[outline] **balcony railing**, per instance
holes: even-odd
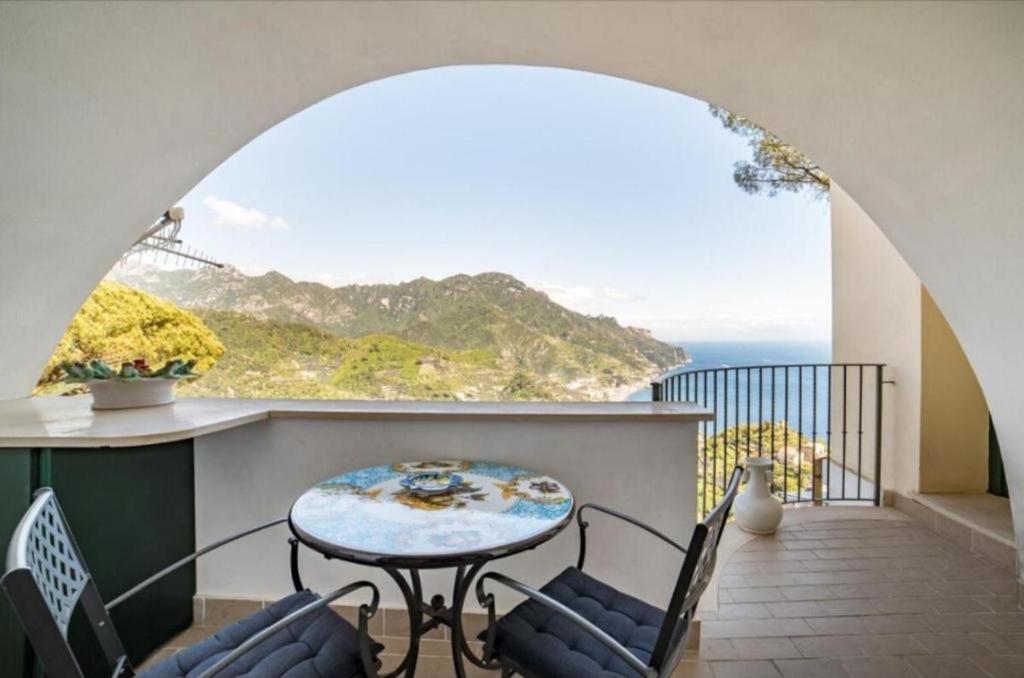
[[[703,516],[721,497],[732,469],[746,457],[769,456],[775,461],[773,491],[784,503],[864,502],[880,505],[884,365],[871,363],[830,363],[726,367],[672,372],[651,384],[653,401],[691,401],[713,410],[716,418],[698,425],[698,512]]]

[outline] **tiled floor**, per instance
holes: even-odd
[[[1016,583],[1013,573],[993,565],[892,509],[811,509],[788,511],[782,529],[773,537],[751,537],[730,526],[723,541],[715,590],[710,590],[702,610],[703,628],[700,654],[687,656],[675,676],[708,678],[811,677],[833,678],[944,677],[1024,677],[1024,613],[1016,608]],[[423,643],[417,675],[426,678],[448,678],[453,675],[448,643],[438,631],[435,637]],[[388,649],[384,659],[386,669],[398,663],[406,641],[397,630],[401,615],[384,615],[379,629],[372,629]],[[193,627],[153,657],[162,657],[215,631],[218,627]],[[494,676],[498,673],[472,668],[470,676]]]
[[[999,568],[892,510],[872,509],[856,515],[889,518],[798,522],[788,519],[775,537],[753,537],[726,559],[720,572],[717,611],[704,611],[701,653],[683,675],[729,676],[844,677],[928,676],[960,678],[1024,676],[1024,613],[1017,609],[1015,574]],[[814,509],[804,509],[801,518],[813,518]]]

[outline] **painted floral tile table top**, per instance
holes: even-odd
[[[486,462],[456,461],[427,461],[389,464],[356,470],[321,482],[302,495],[292,507],[290,517],[293,530],[304,541],[329,554],[346,559],[365,562],[418,559],[441,566],[447,559],[470,558],[475,554],[490,557],[533,546],[556,534],[569,520],[574,506],[571,493],[559,480],[519,467]],[[457,476],[457,484],[445,494],[423,495],[407,489],[409,476],[439,471]]]

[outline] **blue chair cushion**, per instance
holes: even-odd
[[[608,678],[639,675],[620,658],[586,632],[561,615],[532,600],[527,600],[498,621],[495,630],[495,653],[510,660],[526,673],[547,678]],[[664,612],[638,599],[623,593],[575,568],[570,566],[540,590],[575,611],[612,637],[645,663],[649,662],[664,616]],[[484,641],[485,632],[479,636]]]
[[[244,676],[248,678],[317,678],[328,676],[346,678],[364,675],[359,653],[358,630],[330,609],[325,608],[297,621],[268,638],[218,674],[217,678]],[[317,599],[316,595],[306,590],[291,595],[227,627],[189,648],[178,652],[162,662],[138,674],[140,678],[194,678],[248,638],[301,607]],[[384,648],[378,643],[370,643],[374,657]]]

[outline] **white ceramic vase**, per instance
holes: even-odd
[[[155,406],[174,402],[174,389],[177,379],[150,378],[135,380],[95,380],[88,382],[93,398],[92,410],[123,409]]]
[[[783,510],[781,502],[771,494],[772,470],[773,462],[771,458],[759,457],[748,457],[744,462],[745,470],[743,479],[746,483],[745,489],[735,498],[733,511],[737,524],[746,531],[757,534],[773,534],[783,518]]]

